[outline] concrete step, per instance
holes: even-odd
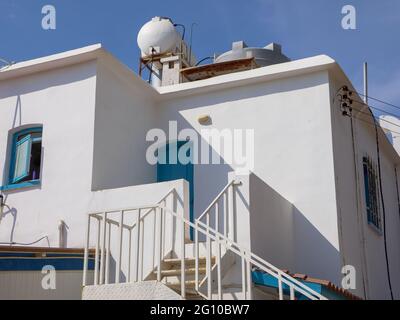
[[[172,267],[173,266],[180,266],[181,264],[181,259],[166,259],[162,262],[167,265]],[[195,259],[193,258],[189,258],[185,259],[185,265],[188,266],[194,266],[195,264]],[[205,265],[207,261],[208,260],[204,257],[200,257],[199,260],[199,266]],[[217,258],[213,257],[211,259],[213,265],[215,263],[216,259]]]
[[[172,283],[170,282],[163,283],[172,289],[179,289],[180,291],[181,286],[180,282],[174,282]],[[194,289],[195,287],[196,281],[194,280],[189,280],[185,281],[185,287],[188,289]]]
[[[179,276],[181,275],[181,269],[180,268],[176,269],[162,270],[161,274],[163,278],[164,277]],[[196,270],[195,268],[186,268],[185,270],[185,274],[187,275],[191,275],[195,274]],[[206,272],[206,268],[204,267],[199,267],[199,274],[204,275]],[[155,271],[154,274],[157,275],[157,271]]]
[[[203,297],[196,292],[195,291],[191,292],[187,290],[186,291],[186,296],[185,300],[206,300]],[[180,290],[177,290],[171,289],[175,292],[180,295]]]

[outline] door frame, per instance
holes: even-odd
[[[193,223],[195,222],[194,211],[194,190],[195,186],[194,181],[194,172],[193,153],[193,149],[191,149],[192,151],[190,155],[191,162],[187,164],[179,164],[179,160],[177,164],[171,164],[174,165],[181,165],[186,167],[185,177],[181,177],[189,183],[189,220]],[[166,142],[158,148],[158,158],[160,150],[164,150],[164,152],[168,152],[166,158],[168,163],[164,164],[157,163],[157,182],[164,182],[169,180],[162,180],[160,176],[160,166],[169,166],[168,162],[169,149],[168,147],[172,144],[177,144],[177,152],[179,152],[180,147],[187,144],[191,144],[193,146],[193,142],[189,140],[174,140]],[[190,226],[190,240],[194,242],[194,229]]]

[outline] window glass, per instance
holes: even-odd
[[[380,230],[382,229],[382,224],[379,210],[379,206],[378,179],[376,172],[376,167],[370,158],[364,156],[363,161],[363,170],[364,176],[365,196],[366,208],[368,223]]]
[[[15,149],[15,166],[13,178],[13,182],[17,182],[21,180],[29,175],[30,166],[31,148],[32,144],[31,137],[28,135],[24,137],[24,138],[17,142]]]
[[[29,181],[35,181],[40,179],[42,148],[42,128],[32,128],[34,129],[29,129],[18,132],[14,135],[13,141],[13,153],[11,158],[10,177],[10,183],[13,184]]]

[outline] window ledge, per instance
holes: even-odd
[[[38,186],[42,183],[41,182],[40,180],[32,180],[34,181],[29,181],[3,186],[0,187],[0,191],[8,191],[27,188]]]

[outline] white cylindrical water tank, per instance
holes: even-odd
[[[169,18],[155,17],[150,21],[143,26],[139,32],[137,40],[139,48],[140,48],[143,56],[149,56],[156,53],[159,54],[165,53],[174,50],[180,40],[180,36],[178,32],[173,24]]]

